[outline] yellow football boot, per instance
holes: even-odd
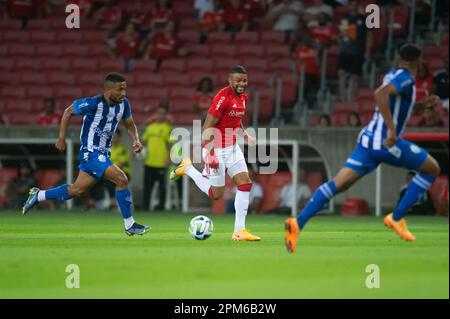
[[[184,158],[181,162],[175,169],[170,172],[170,180],[175,180],[180,177],[186,175],[186,167],[192,165],[192,160],[191,162],[190,158]]]
[[[246,229],[242,229],[244,230],[237,231],[233,233],[232,238],[233,240],[238,241],[260,241],[261,239],[261,238],[250,233],[250,231]]]

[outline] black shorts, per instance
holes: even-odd
[[[337,69],[339,70],[343,70],[352,74],[361,75],[362,75],[362,68],[364,61],[364,59],[362,55],[357,55],[344,53],[340,53],[338,58],[337,65]]]

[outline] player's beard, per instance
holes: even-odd
[[[245,86],[243,87],[239,87],[235,86],[237,87],[233,87],[233,89],[235,92],[235,93],[239,95],[244,93],[246,88]]]

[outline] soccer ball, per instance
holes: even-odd
[[[212,235],[213,229],[213,224],[212,220],[205,216],[200,215],[193,218],[190,223],[189,231],[192,236],[197,240],[204,240],[208,238]]]

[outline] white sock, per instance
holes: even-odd
[[[195,183],[199,189],[207,195],[209,196],[209,190],[211,186],[211,185],[208,179],[201,174],[196,168],[191,165],[189,165],[186,169],[186,173]]]
[[[249,200],[250,192],[237,190],[234,204],[235,206],[235,212],[236,214],[235,219],[235,223],[234,232],[239,231],[245,229],[245,220],[247,213],[249,204]]]
[[[38,202],[41,202],[46,200],[45,193],[45,191],[39,191],[38,194]]]
[[[131,215],[131,217],[124,219],[125,229],[129,229],[135,222],[134,218]]]

